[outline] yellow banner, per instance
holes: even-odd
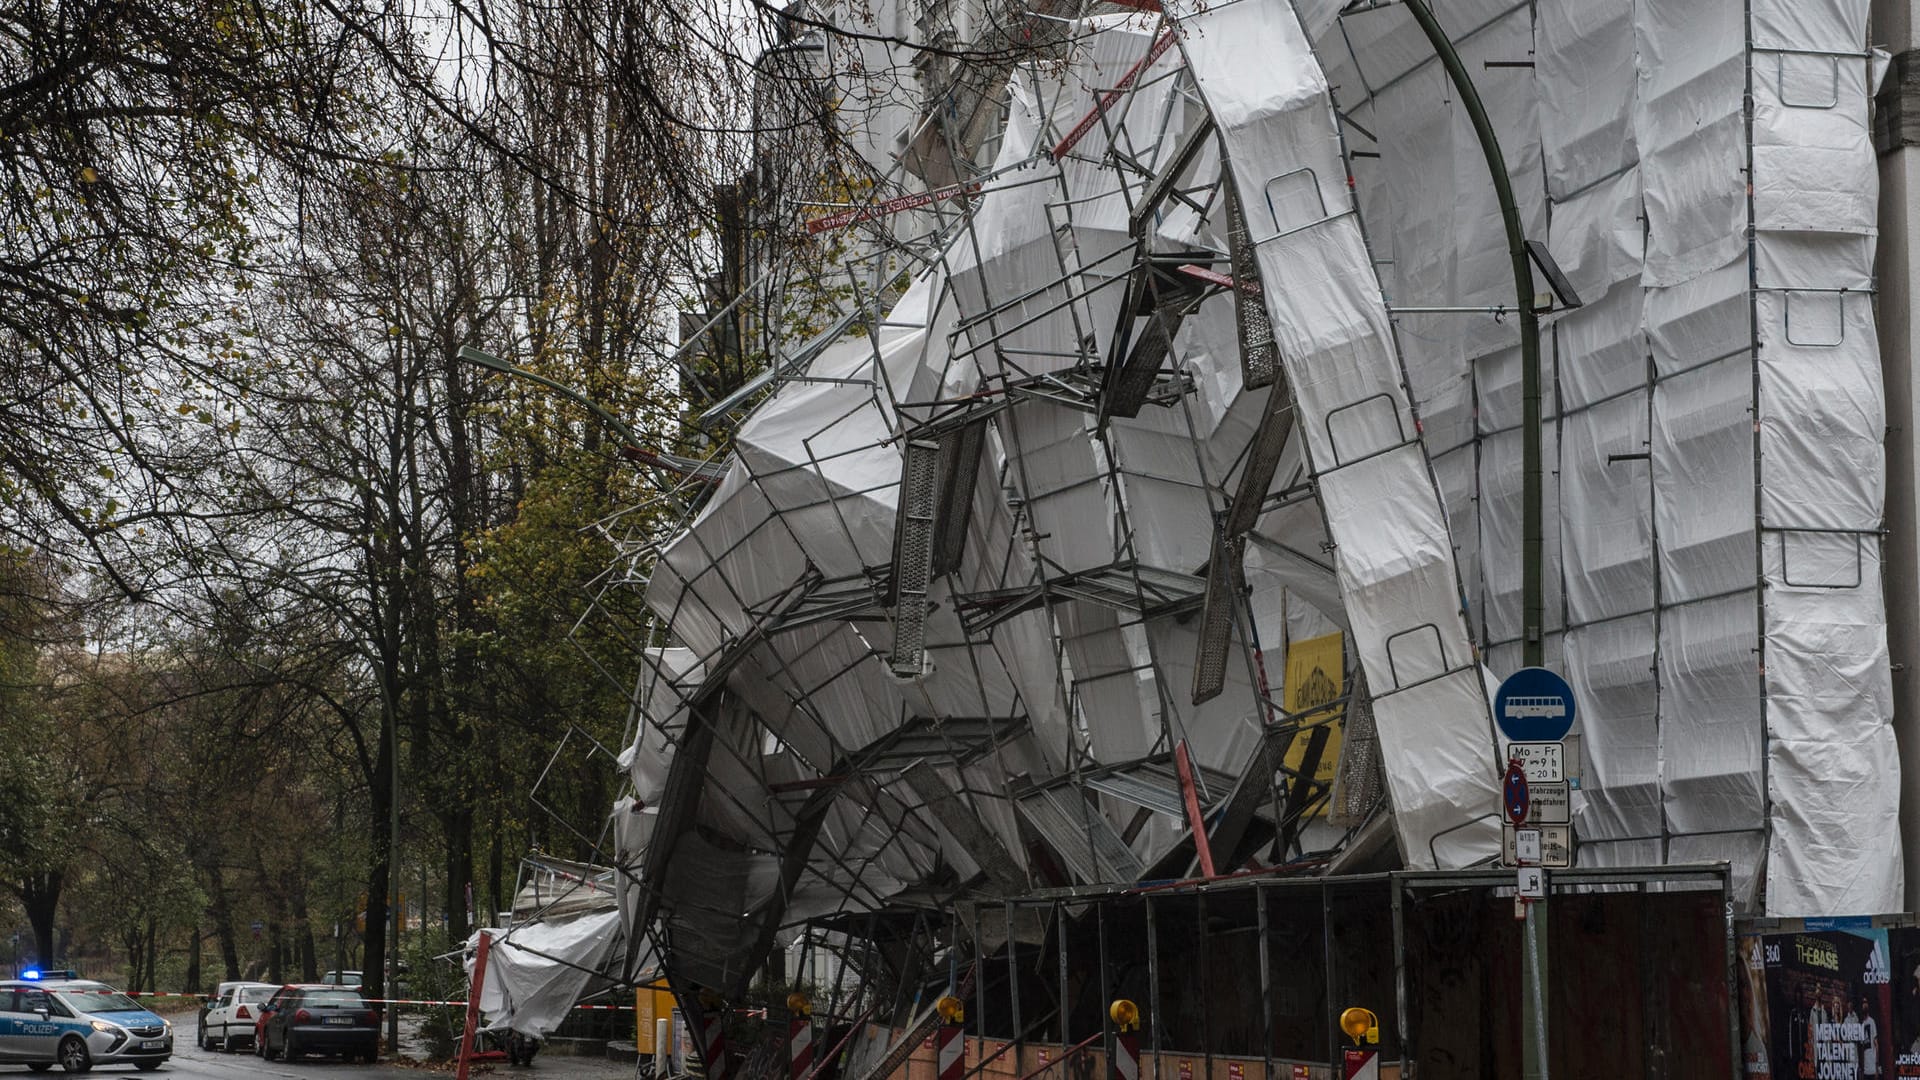
[[[1334,702],[1345,695],[1343,635],[1338,631],[1324,636],[1291,642],[1287,650],[1282,703],[1285,710],[1304,724],[1324,723],[1328,735],[1314,771],[1314,779],[1330,785],[1335,777],[1339,761],[1344,707],[1338,704],[1308,714],[1314,707]],[[1306,726],[1293,739],[1284,758],[1284,764],[1290,770],[1301,769],[1315,728]],[[1325,812],[1323,803],[1312,811],[1314,816]]]

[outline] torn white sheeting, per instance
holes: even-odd
[[[473,975],[475,950],[483,933],[493,938],[479,1002],[486,1030],[511,1030],[542,1038],[557,1028],[596,974],[603,971],[614,943],[621,938],[621,913],[612,910],[559,920],[528,923],[505,930],[490,928],[479,930],[468,941],[466,969],[470,981]]]
[[[1331,103],[1318,61],[1290,5],[1246,3],[1171,7],[1193,77],[1214,116],[1257,248],[1265,300],[1323,503],[1347,614],[1375,703],[1375,718],[1403,856],[1410,867],[1461,866],[1489,857],[1497,848],[1495,750],[1477,659],[1461,610],[1451,537],[1412,417],[1379,283],[1354,207]]]

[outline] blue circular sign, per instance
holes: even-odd
[[[1496,723],[1509,740],[1520,742],[1551,742],[1563,739],[1571,729],[1577,715],[1573,693],[1566,680],[1546,668],[1530,667],[1516,671],[1502,682],[1495,697],[1494,706]]]

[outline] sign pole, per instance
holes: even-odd
[[[1549,1074],[1547,1055],[1547,1003],[1545,999],[1548,971],[1548,959],[1545,910],[1546,900],[1526,901],[1523,934],[1526,1000],[1523,1004],[1523,1076],[1528,1080],[1545,1080]]]
[[[1521,921],[1522,986],[1522,1074],[1525,1080],[1550,1080],[1549,1032],[1547,866],[1571,865],[1572,835],[1569,824],[1570,792],[1564,769],[1564,740],[1578,712],[1571,687],[1553,671],[1528,665],[1505,679],[1495,697],[1495,720],[1509,741],[1509,762],[1502,785],[1502,810],[1513,863],[1520,867],[1516,888],[1517,920]],[[1533,798],[1537,785],[1542,799]]]

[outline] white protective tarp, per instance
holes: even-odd
[[[1866,49],[1867,0],[1544,0],[1536,5],[1480,0],[1435,5],[1489,108],[1531,238],[1544,238],[1586,306],[1546,319],[1547,655],[1575,687],[1587,760],[1574,814],[1583,865],[1732,860],[1738,899],[1784,916],[1891,910],[1901,903],[1897,792],[1879,568],[1884,418],[1870,296],[1877,179],[1867,124],[1874,68]],[[1305,2],[1353,144],[1381,156],[1353,168],[1374,249],[1398,306],[1513,302],[1480,146],[1417,25],[1396,5],[1329,13]],[[1497,675],[1518,665],[1518,376],[1511,328],[1466,315],[1399,315],[1410,384],[1460,547],[1477,642]]]
[[[1325,514],[1348,623],[1372,694],[1379,741],[1403,857],[1413,867],[1469,865],[1496,853],[1494,740],[1481,677],[1459,600],[1459,583],[1445,514],[1413,421],[1381,289],[1350,191],[1327,82],[1290,5],[1243,1],[1172,8],[1193,77],[1216,122],[1255,244],[1264,295]]]
[[[510,1029],[533,1037],[543,1037],[557,1028],[594,978],[604,970],[615,942],[621,940],[621,912],[612,910],[518,925],[508,930],[483,928],[468,939],[465,966],[470,982],[474,974],[476,951],[482,934],[492,938],[479,1001],[485,1030],[502,1031]]]
[[[1761,559],[1767,798],[1772,835],[1767,860],[1767,908],[1783,916],[1897,910],[1904,894],[1898,825],[1900,786],[1891,717],[1890,667],[1880,569],[1885,415],[1871,297],[1878,176],[1868,122],[1874,88],[1865,0],[1757,0],[1751,7],[1754,267]]]

